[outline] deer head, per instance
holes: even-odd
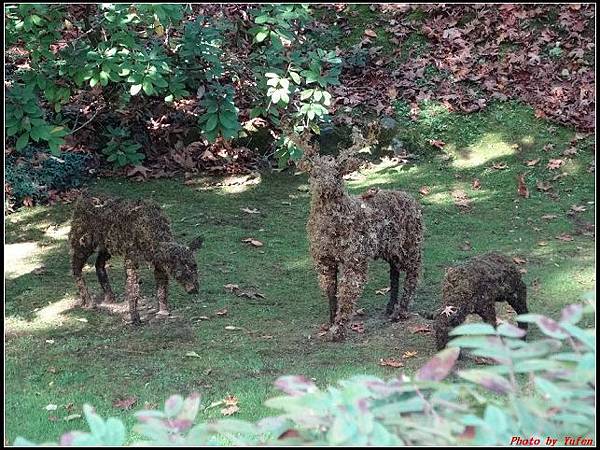
[[[318,194],[329,196],[335,196],[344,192],[343,181],[343,176],[357,170],[361,165],[363,161],[353,156],[371,142],[371,141],[364,138],[358,128],[354,127],[352,133],[353,144],[348,148],[340,150],[339,155],[335,157],[328,155],[319,155],[316,146],[310,143],[308,134],[300,136],[291,136],[290,138],[295,145],[303,150],[303,155],[298,163],[298,168],[303,171],[309,173],[310,179],[311,189]]]

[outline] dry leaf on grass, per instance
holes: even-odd
[[[429,140],[430,145],[431,145],[437,148],[443,148],[446,144],[446,143],[440,140],[430,139],[432,140]]]
[[[257,209],[245,208],[241,208],[241,211],[245,212],[249,214],[260,214],[260,211]]]
[[[513,261],[514,263],[519,265],[524,264],[528,261],[527,260],[523,258],[519,257],[513,257]]]
[[[471,200],[470,200],[465,192],[461,190],[455,190],[452,192],[452,196],[454,200],[455,205],[460,209],[464,211],[469,210],[471,207]]]
[[[479,190],[481,188],[481,184],[479,179],[474,179],[472,182],[472,189],[477,190]]]
[[[113,406],[117,408],[127,410],[131,408],[137,401],[137,397],[133,396],[129,396],[124,399],[120,399],[116,400],[113,402]]]
[[[526,183],[525,184],[524,174],[520,174],[518,177],[518,188],[517,190],[519,195],[525,198],[529,198],[529,192]]]
[[[389,292],[391,288],[390,287],[386,287],[375,291],[375,294],[378,295],[384,295]]]
[[[572,205],[570,211],[572,213],[577,213],[586,211],[587,209],[585,206],[581,205]]]
[[[407,359],[415,357],[418,353],[418,351],[407,351],[403,353],[402,357],[403,359]]]
[[[550,183],[543,181],[537,181],[536,184],[537,189],[545,192],[551,189],[552,187],[550,184]]]
[[[541,216],[541,219],[547,220],[551,220],[557,218],[557,215],[553,214],[548,214]]]
[[[409,330],[412,334],[421,333],[430,333],[433,331],[430,325],[417,325],[415,326],[411,326],[410,325]]]
[[[246,238],[242,240],[242,242],[247,243],[255,247],[262,247],[264,244],[260,241],[253,238]]]
[[[573,241],[574,238],[571,235],[564,233],[556,237],[556,239],[563,241]]]
[[[469,241],[465,241],[464,243],[459,246],[459,249],[463,251],[471,251],[472,249],[472,245]]]
[[[555,170],[561,167],[565,163],[564,160],[560,159],[550,159],[546,167],[550,170]]]
[[[538,159],[530,160],[526,161],[526,165],[529,166],[534,166],[539,163],[541,159],[540,158],[536,158]]]
[[[429,187],[427,186],[423,186],[419,189],[419,193],[424,196],[429,195],[431,191]]]
[[[225,407],[221,409],[221,414],[228,416],[234,414],[240,410],[237,397],[236,397],[232,395],[228,395],[221,403],[224,403]]]
[[[228,311],[227,308],[223,308],[219,310],[217,310],[215,314],[218,316],[223,316],[227,315]]]
[[[441,312],[441,314],[443,314],[447,316],[448,318],[451,314],[452,315],[456,314],[457,310],[457,307],[451,305],[447,305]]]
[[[404,366],[404,363],[400,360],[396,358],[386,358],[384,359],[380,359],[379,365],[384,366],[399,368]]]

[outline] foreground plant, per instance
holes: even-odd
[[[273,445],[277,444],[348,445],[509,445],[515,436],[543,440],[550,437],[565,445],[566,438],[576,436],[595,441],[595,330],[577,326],[584,314],[595,311],[595,298],[583,304],[570,305],[564,308],[558,321],[536,314],[519,315],[518,320],[535,324],[544,337],[526,342],[520,339],[521,330],[505,323],[496,329],[486,324],[463,324],[451,333],[458,338],[450,342],[450,347],[437,354],[411,377],[403,376],[387,381],[371,376],[356,376],[323,390],[301,375],[280,377],[275,384],[285,395],[267,400],[267,406],[280,410],[281,414],[254,423],[230,419],[195,424],[201,405],[200,395],[195,393],[185,399],[176,395],[167,400],[162,411],[151,410],[136,412],[138,423],[132,430],[144,437],[137,445]],[[61,436],[60,445],[125,445],[129,438],[121,420],[114,418],[102,420],[90,405],[85,405],[83,410],[91,432],[71,432]],[[461,350],[468,350],[471,355],[488,358],[494,362],[477,369],[456,370],[457,377],[449,378]],[[22,438],[17,438],[14,445],[36,445]]]

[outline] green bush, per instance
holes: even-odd
[[[267,400],[267,406],[282,411],[278,416],[266,418],[255,423],[230,419],[194,424],[201,405],[199,393],[188,397],[172,396],[165,402],[164,409],[136,412],[138,423],[132,430],[144,438],[136,445],[284,445],[510,445],[512,436],[545,438],[549,435],[563,445],[565,436],[579,436],[595,440],[595,330],[577,326],[584,314],[594,313],[595,298],[584,305],[576,304],[564,308],[558,321],[536,314],[521,315],[517,320],[534,323],[544,336],[528,342],[521,340],[524,331],[512,325],[502,324],[497,329],[481,323],[463,325],[454,330],[450,347],[437,354],[411,377],[403,375],[387,382],[373,376],[356,376],[322,390],[303,376],[280,377],[275,384],[285,395]],[[103,421],[90,406],[85,404],[83,410],[91,432],[71,432],[60,438],[61,445],[124,445],[128,440],[128,434],[122,422],[114,417]],[[473,355],[490,358],[494,363],[477,369],[453,370],[461,350],[467,350]],[[33,445],[25,439],[17,438],[15,445]]]
[[[7,200],[12,203],[20,205],[28,198],[33,202],[37,203],[46,201],[52,191],[60,192],[81,186],[87,177],[88,172],[87,167],[91,157],[87,155],[74,153],[63,153],[60,158],[48,155],[39,149],[29,146],[22,151],[22,156],[10,155],[6,157],[5,182],[8,186]]]
[[[331,101],[330,86],[338,83],[342,61],[332,52],[327,52],[301,37],[301,29],[312,20],[309,5],[263,5],[250,11],[254,24],[247,29],[239,22],[204,16],[193,16],[190,4],[103,4],[91,5],[83,14],[77,11],[78,5],[44,4],[9,5],[5,7],[7,48],[18,47],[27,52],[27,63],[9,73],[7,93],[12,110],[7,119],[7,135],[16,141],[16,148],[19,152],[31,141],[46,140],[53,153],[58,151],[68,130],[51,124],[60,122],[56,114],[77,94],[94,89],[94,96],[103,96],[106,103],[119,106],[120,112],[130,112],[140,104],[130,100],[137,96],[153,97],[169,103],[182,98],[200,97],[202,109],[199,115],[199,129],[207,140],[237,138],[241,129],[235,86],[244,86],[243,102],[252,109],[252,117],[262,116],[278,128],[284,119],[299,131],[309,128],[318,133],[320,122],[326,119]],[[240,58],[231,40],[232,36],[251,37],[252,46],[247,57]],[[127,165],[137,152],[121,150],[122,154],[113,158],[119,151],[110,147],[108,155],[117,166]],[[42,111],[39,100],[43,101],[47,111]],[[289,156],[286,149],[281,156]]]
[[[140,164],[145,157],[143,153],[137,151],[143,147],[132,139],[128,130],[120,127],[113,127],[109,126],[104,134],[105,138],[107,139],[107,143],[102,152],[106,157],[106,159],[117,167],[123,167],[127,165],[131,165],[135,166]]]

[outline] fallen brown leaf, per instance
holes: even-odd
[[[377,37],[377,33],[374,31],[370,29],[366,29],[364,32],[364,35],[372,38],[376,38]]]
[[[232,405],[221,409],[221,414],[225,416],[229,416],[239,412],[240,408],[236,405]]]
[[[537,181],[536,184],[536,188],[539,190],[545,192],[553,188],[549,182],[541,181]]]
[[[472,246],[470,242],[469,241],[465,241],[464,243],[459,246],[460,250],[465,251],[470,251],[472,250]]]
[[[559,168],[566,163],[561,159],[550,159],[546,167],[550,170],[555,170]]]
[[[147,178],[148,174],[152,174],[152,169],[150,169],[142,165],[138,165],[133,167],[127,171],[127,175],[131,177],[136,176],[142,176],[143,178]]]
[[[583,212],[587,210],[587,209],[585,206],[581,205],[572,205],[570,211],[570,212],[575,213]]]
[[[407,351],[403,353],[402,357],[403,359],[407,359],[415,357],[418,353],[417,351]]]
[[[219,316],[223,316],[227,315],[228,311],[227,308],[222,308],[224,309],[217,310],[215,314]]]
[[[520,174],[518,177],[518,188],[517,190],[519,195],[525,198],[529,198],[529,192],[526,184],[524,178],[524,174]]]
[[[519,265],[524,264],[528,261],[527,260],[523,258],[519,257],[513,257],[513,261],[514,263]]]
[[[383,366],[387,366],[397,368],[403,367],[404,363],[398,359],[394,358],[387,358],[383,359],[380,359],[379,365]]]
[[[447,305],[441,312],[441,314],[443,314],[447,316],[448,318],[451,314],[452,315],[456,314],[457,310],[457,307],[451,305]]]
[[[419,193],[424,196],[429,195],[430,193],[430,188],[427,186],[423,186],[419,189]]]
[[[563,241],[573,241],[573,237],[571,235],[564,233],[556,237],[556,239]]]
[[[556,218],[558,216],[554,214],[547,214],[542,216],[541,215],[541,219],[547,220],[551,220]]]
[[[530,160],[526,161],[526,165],[529,166],[534,166],[539,163],[541,159],[540,158],[536,158],[538,159]]]
[[[481,188],[481,184],[479,179],[474,179],[472,182],[472,189],[477,190],[479,190]]]
[[[391,288],[390,287],[386,287],[375,291],[375,294],[378,295],[384,295],[389,292]]]
[[[493,169],[499,170],[503,170],[508,168],[508,164],[507,164],[503,162],[499,162],[501,163],[494,163],[492,166]]]
[[[411,326],[410,325],[409,330],[412,334],[421,333],[429,333],[433,331],[430,325],[417,325],[415,326]]]
[[[247,243],[251,245],[256,247],[260,247],[264,245],[262,242],[253,238],[245,238],[247,239],[243,239],[242,242]]]
[[[470,204],[471,202],[467,195],[465,191],[459,190],[454,190],[452,193],[455,205],[460,209],[464,211],[468,210],[471,206]]]
[[[123,399],[118,399],[113,402],[113,406],[120,409],[127,410],[131,408],[137,401],[137,397],[133,396],[130,396]]]

